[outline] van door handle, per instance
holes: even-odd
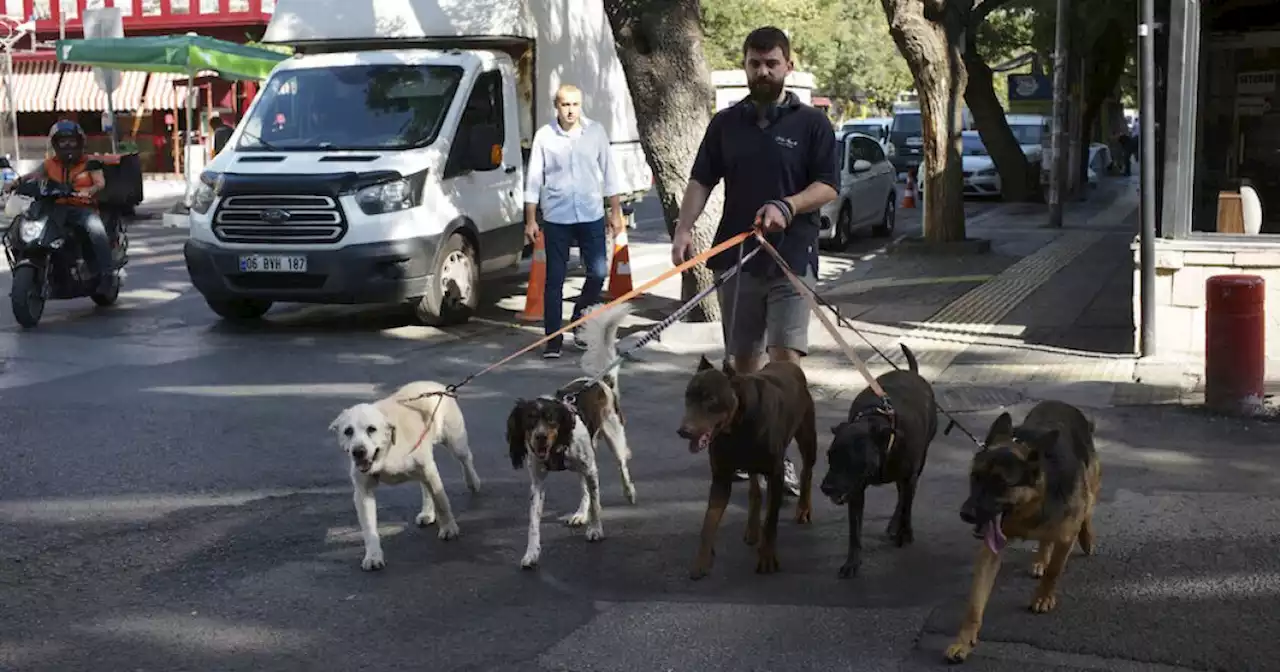
[[[509,165],[504,168],[504,173],[510,174],[516,172],[517,166],[513,165]]]

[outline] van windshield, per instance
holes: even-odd
[[[1010,129],[1017,140],[1019,145],[1038,145],[1042,144],[1043,138],[1043,127],[1039,124],[1010,124]]]
[[[897,134],[919,135],[922,129],[921,116],[919,113],[909,113],[907,114],[899,114],[894,117],[892,131]]]
[[[264,87],[236,147],[242,150],[357,150],[404,149],[428,145],[435,140],[464,71],[456,66],[394,64],[390,65],[360,65],[280,71],[273,75]]]

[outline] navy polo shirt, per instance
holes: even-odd
[[[766,202],[794,195],[816,182],[824,182],[838,191],[836,141],[832,125],[821,111],[804,104],[790,91],[770,114],[768,123],[761,128],[756,106],[748,98],[717,113],[708,125],[691,172],[691,178],[709,188],[725,180],[724,207],[715,238],[715,245],[752,228],[756,213]],[[766,237],[793,270],[802,274],[807,266],[816,276],[818,268],[819,213],[815,211],[796,215],[786,230]],[[748,262],[745,270],[755,275],[776,276],[782,274],[773,258],[763,252]],[[708,260],[708,268],[721,272],[737,262],[738,252],[736,246]],[[759,246],[753,237],[746,242],[745,253]]]

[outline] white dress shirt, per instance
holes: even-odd
[[[532,144],[524,199],[526,204],[540,204],[545,223],[570,224],[600,220],[604,217],[604,198],[620,194],[611,165],[609,138],[601,125],[580,116],[578,125],[571,131],[562,130],[557,119],[540,128],[535,134]]]

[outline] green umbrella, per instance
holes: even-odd
[[[288,58],[287,54],[189,33],[185,35],[63,40],[56,41],[56,54],[59,62],[91,66],[112,70],[183,74],[193,81],[199,72],[213,71],[223,80],[264,80],[277,63]],[[186,98],[186,117],[188,138],[193,125],[191,101],[189,94]],[[184,155],[184,166],[189,202],[191,191],[191,179],[189,162]]]
[[[266,49],[242,45],[199,35],[175,35],[171,36],[65,40],[58,40],[56,44],[57,57],[60,62],[92,66],[116,70],[172,73],[191,75],[204,71],[215,71],[220,78],[231,80],[264,80],[275,65],[289,55]]]

